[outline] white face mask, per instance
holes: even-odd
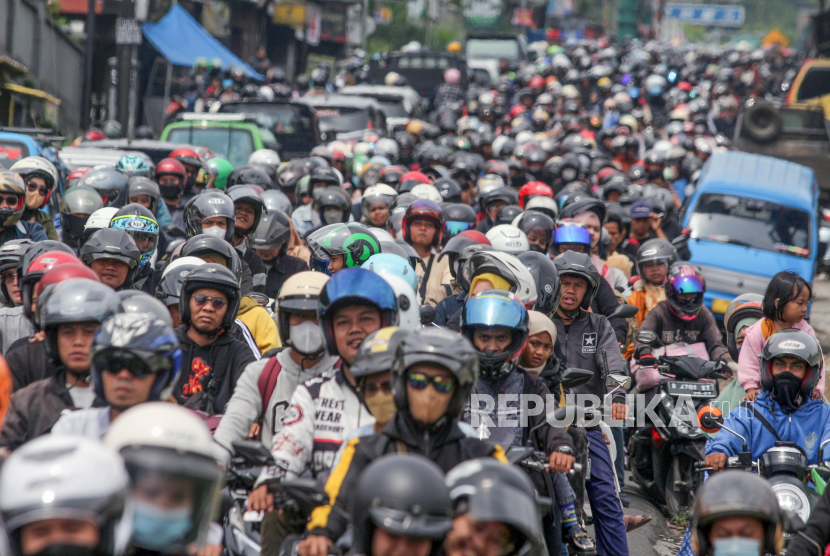
[[[290,344],[295,350],[304,355],[312,355],[320,352],[323,347],[323,341],[322,332],[319,325],[313,321],[306,320],[300,324],[295,326],[290,326],[289,332]]]
[[[326,224],[330,224],[341,223],[343,219],[343,212],[338,209],[327,209],[323,211],[323,218]]]
[[[221,228],[218,226],[213,226],[202,229],[202,233],[216,237],[224,240],[225,238],[226,230]]]

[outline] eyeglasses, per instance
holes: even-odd
[[[209,297],[203,294],[194,294],[192,298],[196,305],[200,308],[206,305],[206,303],[211,302],[214,309],[218,311],[227,306],[228,302],[224,299],[220,297]]]
[[[419,390],[423,390],[431,383],[436,391],[440,393],[450,393],[454,387],[454,380],[452,377],[440,376],[441,375],[432,377],[422,373],[409,373],[408,378],[408,385],[414,389]]]
[[[379,384],[375,382],[366,382],[364,388],[366,396],[372,396],[382,390],[385,394],[390,394],[392,389],[391,385],[391,381],[384,381]]]
[[[42,196],[46,196],[49,190],[45,187],[41,187],[36,183],[32,181],[27,183],[27,190],[30,192],[38,192]]]
[[[17,270],[10,270],[8,271],[2,275],[2,280],[7,283],[9,282],[13,283],[17,283],[18,279],[18,275],[16,271]]]
[[[15,195],[0,195],[0,206],[5,205],[16,208],[20,203],[20,197]]]

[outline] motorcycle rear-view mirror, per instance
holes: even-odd
[[[432,325],[438,315],[434,307],[427,305],[422,305],[419,310],[419,315],[422,326],[427,326]]]
[[[259,466],[263,466],[268,465],[272,458],[270,451],[259,441],[251,440],[232,441],[232,445],[235,454],[243,458],[254,465]]]
[[[797,513],[791,510],[782,510],[782,519],[783,531],[790,534],[797,533],[802,530],[806,529],[806,525]]]
[[[561,382],[563,388],[573,388],[585,384],[590,381],[594,375],[593,371],[576,368],[568,368],[563,372]]]
[[[639,310],[638,308],[632,305],[628,304],[621,304],[610,313],[607,317],[610,318],[620,318],[627,319],[636,316]]]
[[[642,344],[645,344],[651,346],[655,346],[659,345],[659,338],[656,332],[649,330],[639,330],[636,336],[636,341]]]
[[[609,374],[606,378],[606,386],[608,387],[619,388],[624,390],[628,390],[631,385],[631,377],[623,375],[613,374]]]
[[[719,431],[723,423],[723,417],[722,413],[718,408],[708,405],[701,408],[698,413],[698,420],[701,428],[704,432],[712,434]]]

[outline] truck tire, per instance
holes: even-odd
[[[783,122],[780,114],[776,107],[771,104],[763,102],[756,102],[743,113],[742,125],[748,137],[759,143],[767,143],[773,141],[780,135],[783,126]]]

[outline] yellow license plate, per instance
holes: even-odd
[[[723,314],[726,312],[731,301],[722,299],[714,299],[712,303],[711,311],[714,313],[718,313]]]

